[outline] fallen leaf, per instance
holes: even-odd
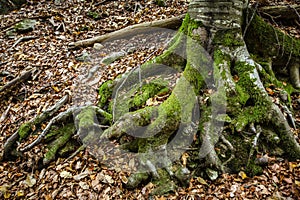
[[[79,182],[79,185],[82,189],[87,190],[89,189],[89,185],[85,182],[81,182],[83,181]]]
[[[248,178],[245,172],[241,171],[240,170],[239,175],[243,180],[247,178]]]
[[[292,184],[294,182],[290,179],[292,178],[283,178],[284,181],[289,184]]]
[[[201,177],[197,177],[197,180],[200,184],[204,185],[208,185],[206,181],[202,178]]]
[[[36,180],[33,176],[33,175],[28,174],[25,181],[24,182],[27,186],[31,187],[35,185],[36,184]]]
[[[61,173],[60,171],[60,177],[65,178],[72,178],[72,174],[70,172],[66,171],[62,171]]]

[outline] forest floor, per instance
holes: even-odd
[[[21,74],[25,70],[35,67],[38,69],[30,80],[21,83],[13,90],[4,96],[0,96],[1,105],[0,110],[0,147],[1,151],[7,138],[15,132],[21,124],[31,119],[53,105],[66,94],[72,94],[74,78],[79,76],[80,72],[86,65],[77,59],[86,53],[94,52],[92,47],[73,49],[68,48],[69,43],[111,32],[134,24],[177,16],[186,13],[188,1],[184,0],[167,1],[166,7],[160,7],[152,1],[128,1],[124,0],[114,1],[98,1],[70,0],[40,1],[32,0],[25,6],[8,14],[0,16],[0,86],[4,85]],[[0,199],[7,199],[150,199],[149,195],[154,186],[151,182],[133,190],[126,189],[123,184],[126,180],[126,174],[119,170],[111,170],[104,166],[87,151],[83,151],[71,159],[59,158],[44,169],[35,168],[37,160],[45,153],[45,146],[39,145],[25,153],[24,157],[13,161],[4,161],[0,163]],[[224,174],[215,181],[205,180],[200,177],[191,178],[189,188],[180,188],[172,194],[165,196],[156,196],[151,199],[268,199],[300,199],[300,162],[290,162],[282,158],[268,157],[270,161],[260,176],[248,177],[242,171],[238,174]],[[130,58],[121,59],[112,66],[103,71],[100,83],[108,79],[112,79],[144,62],[149,53],[153,52],[150,47],[148,50],[137,52]],[[24,19],[31,19],[36,21],[35,28],[25,33],[18,33],[10,32],[11,27]],[[300,34],[300,15],[294,25],[287,26],[283,23],[278,22],[274,24],[290,34],[299,38]],[[300,119],[300,109],[299,94],[294,94],[293,103],[298,130]],[[298,1],[286,0],[288,1],[265,1],[270,5],[289,5],[294,4]],[[267,88],[271,97],[277,102],[276,88]],[[26,142],[31,143],[37,136],[32,135]],[[72,105],[71,101],[59,111],[65,110]],[[23,41],[17,42],[19,38],[26,36],[31,36]],[[163,45],[163,39],[157,42]],[[46,121],[43,127],[47,126]]]

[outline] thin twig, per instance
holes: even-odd
[[[112,1],[110,0],[104,0],[95,4],[93,5],[96,7],[107,2]]]
[[[2,115],[1,115],[0,119],[0,123],[2,123],[6,118],[9,111],[11,107],[11,105],[10,103],[8,107]]]
[[[252,21],[253,20],[256,13],[257,8],[258,4],[256,4],[255,8],[251,17],[249,21],[246,25],[245,29],[244,30],[243,37],[244,39],[247,31],[247,30],[249,27]]]
[[[230,150],[231,151],[231,155],[229,159],[228,159],[224,162],[221,164],[224,166],[228,163],[233,159],[235,158],[234,151],[235,153],[235,150],[233,146],[224,136],[224,134],[223,136],[221,133],[220,138],[226,145]]]
[[[39,120],[39,122],[41,122],[45,120],[49,117],[50,117],[56,112],[68,101],[69,97],[69,95],[66,95],[60,99],[55,105],[51,107],[46,110],[40,115],[28,122],[32,122],[37,121],[37,117]],[[12,147],[15,143],[19,137],[19,130],[16,130],[13,135],[8,138],[4,145],[4,154],[9,154],[10,152]],[[9,155],[5,155],[6,158]]]
[[[86,146],[85,145],[81,145],[78,149],[67,158],[64,162],[65,163],[73,158],[80,152],[86,148]]]
[[[289,5],[288,7],[292,9],[293,9],[297,16],[298,16],[300,22],[300,15],[296,9],[295,7]]]
[[[7,64],[9,61],[4,61],[6,62],[0,62],[0,66]]]
[[[293,129],[296,129],[296,126],[295,121],[293,117],[292,112],[286,107],[288,106],[283,106],[283,109],[284,111],[287,115],[287,120],[290,121],[291,124]]]
[[[250,161],[255,149],[256,149],[256,148],[258,144],[258,140],[262,131],[260,126],[258,124],[256,127],[256,135],[254,139],[253,140],[251,150],[250,150],[248,159],[247,166],[249,165]]]
[[[289,55],[288,60],[285,66],[285,68],[287,68],[290,62],[293,52],[293,40],[294,42],[293,38],[292,41],[291,48],[292,48]]]

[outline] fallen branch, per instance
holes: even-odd
[[[30,40],[38,38],[37,36],[22,36],[24,37],[20,37],[12,46],[13,47],[8,48],[11,49],[15,47],[15,46],[21,42]]]
[[[113,38],[115,37],[119,37],[125,34],[132,32],[136,33],[138,31],[144,32],[149,30],[146,29],[151,27],[164,28],[168,28],[175,29],[179,27],[184,17],[184,15],[179,15],[181,16],[160,20],[159,20],[151,22],[147,22],[139,24],[132,25],[122,29],[113,32],[87,39],[78,41],[76,42],[69,43],[69,49],[72,49],[80,47],[85,47],[93,45],[95,43],[99,43],[107,39]]]
[[[27,18],[17,20],[2,27],[0,27],[0,33],[6,32],[6,31],[14,29],[14,27],[13,26],[18,23],[24,20],[25,19],[36,19],[41,20],[39,19],[44,19],[52,17],[52,15],[47,15],[43,16],[39,16],[25,17]],[[56,14],[55,12],[54,14]],[[59,14],[58,12],[57,14]]]
[[[8,61],[4,61],[6,62],[0,62],[0,66],[4,65],[8,63]]]
[[[21,75],[7,83],[7,84],[0,88],[0,93],[3,92],[4,92],[4,94],[8,93],[6,92],[12,89],[18,85],[20,83],[25,81],[31,77],[32,75],[36,70],[36,68],[32,68],[32,69],[26,71],[21,74]]]
[[[266,14],[265,15],[271,16],[277,19],[284,19],[289,20],[296,19],[300,20],[299,17],[300,9],[300,5],[291,5],[289,6],[269,6],[261,7],[259,10],[259,11],[262,15]]]

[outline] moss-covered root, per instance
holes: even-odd
[[[157,107],[145,107],[145,108],[138,110],[134,112],[128,113],[124,115],[117,121],[111,126],[107,129],[105,130],[101,136],[101,138],[105,138],[114,139],[112,138],[118,139],[124,135],[125,134],[132,134],[133,130],[136,134],[138,131],[138,129],[149,124],[154,116],[156,112]]]
[[[300,159],[300,146],[298,142],[297,142],[291,129],[283,114],[277,106],[273,104],[272,107],[272,111],[269,119],[273,125],[273,126],[281,140],[283,148],[290,158],[295,159]]]
[[[205,165],[208,166],[212,166],[216,168],[223,173],[225,173],[225,167],[222,163],[217,154],[215,150],[215,145],[218,141],[222,130],[221,131],[220,127],[215,126],[210,122],[205,122],[203,125],[203,129],[204,133],[202,135],[202,140],[203,142],[199,151],[199,158],[201,159],[206,158],[206,162]]]
[[[299,59],[295,62],[291,63],[290,70],[290,75],[291,81],[293,84],[295,88],[300,89],[300,70],[299,72],[300,64],[300,59]]]
[[[68,100],[70,96],[66,95],[60,99],[56,104],[46,110],[35,118],[30,121],[23,124],[20,127],[15,133],[8,138],[4,145],[4,148],[3,155],[0,155],[0,160],[5,159],[9,159],[10,156],[13,151],[14,153],[13,147],[17,141],[18,140],[20,141],[26,138],[32,133],[34,129],[38,128],[41,124],[43,122],[54,115]]]
[[[152,190],[151,195],[163,195],[171,192],[175,192],[178,187],[179,183],[181,185],[188,186],[190,178],[190,173],[188,169],[184,167],[179,166],[181,167],[174,166],[174,176],[170,176],[170,173],[163,169],[158,169],[157,172],[157,176],[152,176],[151,182],[154,184],[155,188]],[[141,172],[139,173],[135,173],[130,176],[126,185],[127,188],[132,189],[137,187],[142,183],[144,183],[151,178],[150,173],[146,172]],[[176,177],[175,179],[173,178]]]
[[[248,51],[247,53],[246,46],[242,48],[238,48],[235,53],[235,56],[237,60],[235,68],[238,72],[240,85],[246,90],[252,99],[253,104],[254,104],[250,110],[248,109],[243,112],[243,118],[239,117],[241,121],[242,119],[246,120],[243,124],[256,123],[260,123],[264,121],[270,122],[274,126],[277,133],[282,141],[285,150],[288,155],[292,158],[300,158],[300,146],[295,139],[290,127],[287,122],[284,116],[278,107],[272,103],[265,90],[259,76],[253,60],[249,58]]]
[[[59,137],[58,137],[48,146],[48,150],[43,159],[43,165],[46,165],[52,161],[55,160],[56,155],[59,149],[60,149],[69,141],[76,129],[75,130],[75,126],[72,122],[71,124],[68,124],[59,129]],[[52,132],[48,133],[51,134],[51,133]]]
[[[300,88],[299,68],[300,48],[300,40],[289,35],[285,33],[277,28],[266,22],[260,17],[252,13],[247,16],[251,17],[250,24],[245,23],[246,27],[247,27],[246,34],[244,38],[250,52],[260,56],[264,58],[271,58],[274,63],[278,66],[282,66],[282,68],[288,67],[290,70],[290,80],[295,88]]]

